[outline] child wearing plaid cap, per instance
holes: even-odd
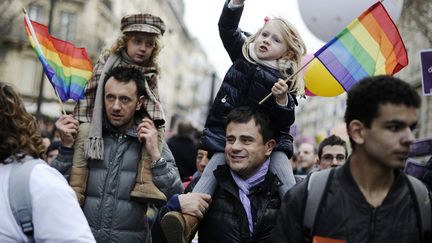
[[[208,151],[212,156],[200,179],[192,191],[196,193],[203,193],[213,195],[217,187],[217,183],[213,173],[218,166],[234,158],[244,164],[253,159],[253,155],[249,154],[245,148],[239,148],[241,155],[233,155],[228,152],[224,154],[225,144],[231,143],[248,144],[248,141],[226,141],[225,127],[228,113],[235,108],[244,105],[255,106],[271,92],[272,96],[260,105],[269,112],[276,131],[277,146],[271,155],[268,170],[277,175],[281,183],[278,189],[279,194],[282,199],[286,191],[296,183],[289,159],[293,153],[293,139],[289,132],[295,118],[296,95],[300,96],[304,95],[304,84],[302,78],[298,76],[290,76],[299,69],[302,56],[307,52],[303,41],[293,25],[283,18],[266,18],[263,26],[253,35],[246,37],[238,27],[242,13],[245,0],[227,0],[218,23],[220,35],[225,48],[233,63],[226,75],[209,112],[200,143],[200,148]],[[161,221],[163,230],[169,242],[188,242],[199,222],[197,217],[173,211],[165,215]],[[248,214],[248,224],[253,228],[247,203],[242,201],[245,210]],[[242,186],[238,184],[239,196],[243,191]],[[243,183],[248,184],[247,178],[243,178]]]
[[[144,85],[147,96],[144,102],[142,112],[152,119],[158,129],[159,148],[162,152],[165,118],[159,97],[158,84],[158,78],[160,70],[156,60],[161,50],[161,37],[167,28],[161,18],[150,14],[136,14],[124,16],[121,21],[121,35],[112,47],[103,51],[94,67],[93,74],[87,85],[85,93],[85,99],[79,101],[75,107],[74,114],[81,123],[79,129],[74,148],[73,164],[69,181],[76,193],[81,206],[84,202],[84,194],[88,176],[87,159],[103,159],[102,123],[103,117],[103,85],[106,73],[116,66],[132,66],[139,69],[145,75],[145,81]],[[157,204],[166,202],[166,196],[153,184],[151,170],[151,160],[143,147],[142,157],[139,163],[136,184],[131,193],[131,197],[139,201],[150,201]]]

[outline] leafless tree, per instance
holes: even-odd
[[[0,2],[0,38],[5,36],[9,34],[14,27],[14,22],[22,13],[23,8],[34,2],[37,2],[34,0],[24,0],[20,1],[14,0],[4,0]]]
[[[429,43],[429,45],[432,45],[432,10],[431,12],[432,6],[432,1],[428,0],[405,0],[403,10],[403,17],[405,18],[403,22],[405,28],[411,32],[422,33],[424,37]]]

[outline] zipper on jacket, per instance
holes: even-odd
[[[369,237],[368,243],[372,243],[374,242],[375,228],[375,224],[376,214],[377,208],[375,208],[371,206],[372,211],[371,212],[370,218],[369,231]]]
[[[257,229],[259,229],[262,222],[262,219],[266,212],[268,206],[271,199],[271,192],[266,192],[266,196],[265,198],[266,200],[260,208],[256,210],[256,220],[253,224],[254,230],[253,228],[253,233],[251,237],[252,241],[254,241],[256,237],[256,235],[260,232],[257,232]],[[258,212],[262,212],[259,214],[258,216]]]
[[[122,138],[122,136],[117,134],[115,134],[116,139],[114,139],[115,141],[115,145],[112,146],[113,149],[111,151],[109,159],[108,157],[108,161],[107,172],[106,170],[107,175],[105,178],[103,188],[102,198],[100,200],[100,205],[104,205],[104,203],[106,199],[106,190],[108,178],[108,176],[110,173],[112,169],[113,160],[112,162],[113,156],[116,152],[118,150],[120,142]],[[104,221],[105,215],[104,211],[105,207],[103,206],[99,212],[100,212],[100,218],[99,216],[100,221],[99,223],[99,227],[101,226],[103,221]],[[99,230],[101,229],[100,227]]]
[[[222,104],[226,103],[227,100],[226,99],[227,95],[226,95],[221,99],[221,103],[224,103]]]

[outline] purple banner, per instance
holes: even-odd
[[[420,61],[422,77],[423,94],[426,95],[432,95],[432,49],[428,49],[430,50],[426,50],[420,51]]]

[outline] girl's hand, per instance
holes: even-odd
[[[245,1],[246,0],[231,0],[234,5],[243,5]]]
[[[275,96],[276,100],[276,102],[280,105],[287,105],[288,101],[288,86],[286,82],[284,80],[280,79],[275,83],[271,90],[272,94]]]

